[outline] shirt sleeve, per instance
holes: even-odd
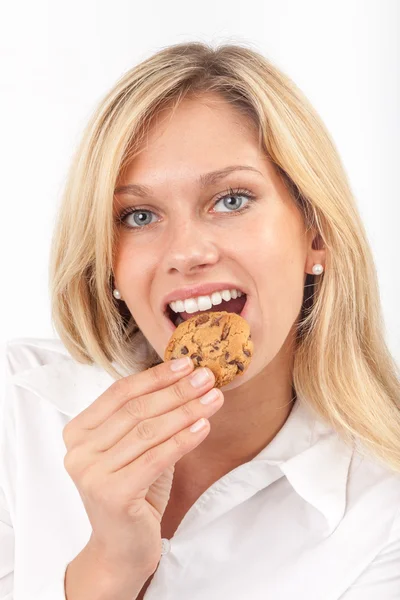
[[[0,600],[13,600],[14,596],[14,532],[9,513],[6,506],[4,492],[0,487]],[[64,584],[65,572],[67,565],[64,566],[58,574],[52,574],[51,579],[41,591],[37,594],[23,600],[65,600],[65,589]]]
[[[15,424],[12,406],[13,387],[11,383],[11,377],[13,373],[13,367],[14,357],[10,357],[8,347],[2,356],[4,383],[3,390],[0,396],[0,600],[14,600],[14,570],[15,540],[10,503],[7,499],[7,490],[13,489],[12,474],[15,470]],[[40,590],[31,590],[28,597],[19,595],[19,600],[66,600],[64,583],[67,564],[59,566],[58,572],[49,573],[48,579]],[[24,573],[20,573],[20,577],[24,578]]]
[[[13,596],[13,581],[14,559],[14,533],[9,514],[5,505],[5,497],[2,489],[0,487],[0,600],[12,600]]]
[[[10,439],[13,435],[13,425],[9,420],[9,415],[6,415],[5,404],[5,400],[8,393],[10,371],[8,363],[8,356],[7,349],[3,350],[1,364],[4,385],[0,395],[0,600],[13,600],[14,576],[14,531],[5,491],[5,480],[6,466],[8,455],[7,447]]]
[[[23,600],[66,600],[65,591],[65,586],[64,582],[65,578],[65,572],[68,564],[61,568],[59,573],[52,573],[46,585],[38,592],[33,595],[30,594],[29,597],[23,598]]]
[[[400,510],[399,510],[393,526],[389,540],[385,547],[367,568],[338,600],[400,600]]]

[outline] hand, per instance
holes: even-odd
[[[114,382],[99,398],[67,424],[62,432],[67,451],[63,464],[78,489],[93,530],[89,543],[103,562],[118,569],[132,569],[155,572],[161,556],[161,521],[170,496],[175,465],[178,460],[195,448],[206,438],[210,430],[209,418],[222,407],[224,400],[223,393],[214,387],[215,377],[210,369],[195,369],[192,360],[183,372],[170,370],[178,361],[172,360]],[[190,382],[192,375],[198,375],[200,371],[208,372],[209,379],[198,387],[193,387]],[[209,391],[216,392],[217,400],[206,406],[198,401]],[[189,428],[201,418],[205,418],[205,428],[193,434]]]

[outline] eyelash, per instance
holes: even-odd
[[[256,201],[256,196],[248,190],[244,188],[229,188],[228,190],[218,195],[215,204],[224,199],[231,196],[245,196],[250,201],[243,208],[236,211],[232,211],[231,215],[241,215],[247,210],[251,208],[252,204]],[[148,212],[152,213],[154,211],[139,207],[133,208],[125,208],[120,214],[117,219],[124,228],[131,230],[140,229],[142,230],[154,224],[152,223],[139,227],[132,227],[126,224],[124,219],[129,215],[140,212]]]

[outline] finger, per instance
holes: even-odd
[[[218,388],[214,388],[203,396],[215,395],[215,399],[210,404],[202,404],[199,397],[168,413],[152,419],[140,421],[137,426],[130,431],[115,445],[103,454],[103,465],[108,472],[115,472],[123,468],[128,464],[134,461],[151,448],[156,447],[203,418],[209,419],[220,409],[224,401],[223,393]]]
[[[212,371],[207,368],[196,369],[196,370],[163,390],[159,390],[127,401],[120,409],[94,431],[91,442],[96,451],[105,451],[115,445],[142,421],[154,418],[166,414],[180,406],[200,396],[211,388],[215,382],[215,377]],[[203,371],[208,377],[203,383],[195,388],[192,383],[193,376],[197,376]]]
[[[78,428],[89,430],[94,429],[98,427],[123,406],[130,399],[162,389],[173,384],[184,376],[192,371],[194,367],[193,361],[189,359],[186,366],[183,370],[177,371],[172,370],[173,367],[178,366],[178,360],[173,359],[141,372],[130,375],[120,379],[115,382],[100,396],[95,401],[72,420],[68,425],[74,424]]]
[[[203,420],[204,428],[198,430],[194,432],[190,431],[191,426],[186,428],[159,445],[151,448],[134,461],[130,463],[112,475],[116,478],[116,483],[122,494],[127,495],[132,492],[132,488],[136,482],[140,482],[140,489],[134,493],[138,494],[143,490],[147,490],[161,475],[165,470],[178,462],[183,456],[187,454],[199,445],[208,435],[210,431],[210,423],[207,418]]]

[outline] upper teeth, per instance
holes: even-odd
[[[244,294],[239,290],[233,289],[231,290],[224,290],[220,292],[215,292],[209,296],[201,296],[194,298],[187,299],[183,301],[179,300],[169,303],[169,305],[175,313],[183,312],[192,313],[209,309],[214,305],[220,304],[223,300],[228,301],[242,296]]]

